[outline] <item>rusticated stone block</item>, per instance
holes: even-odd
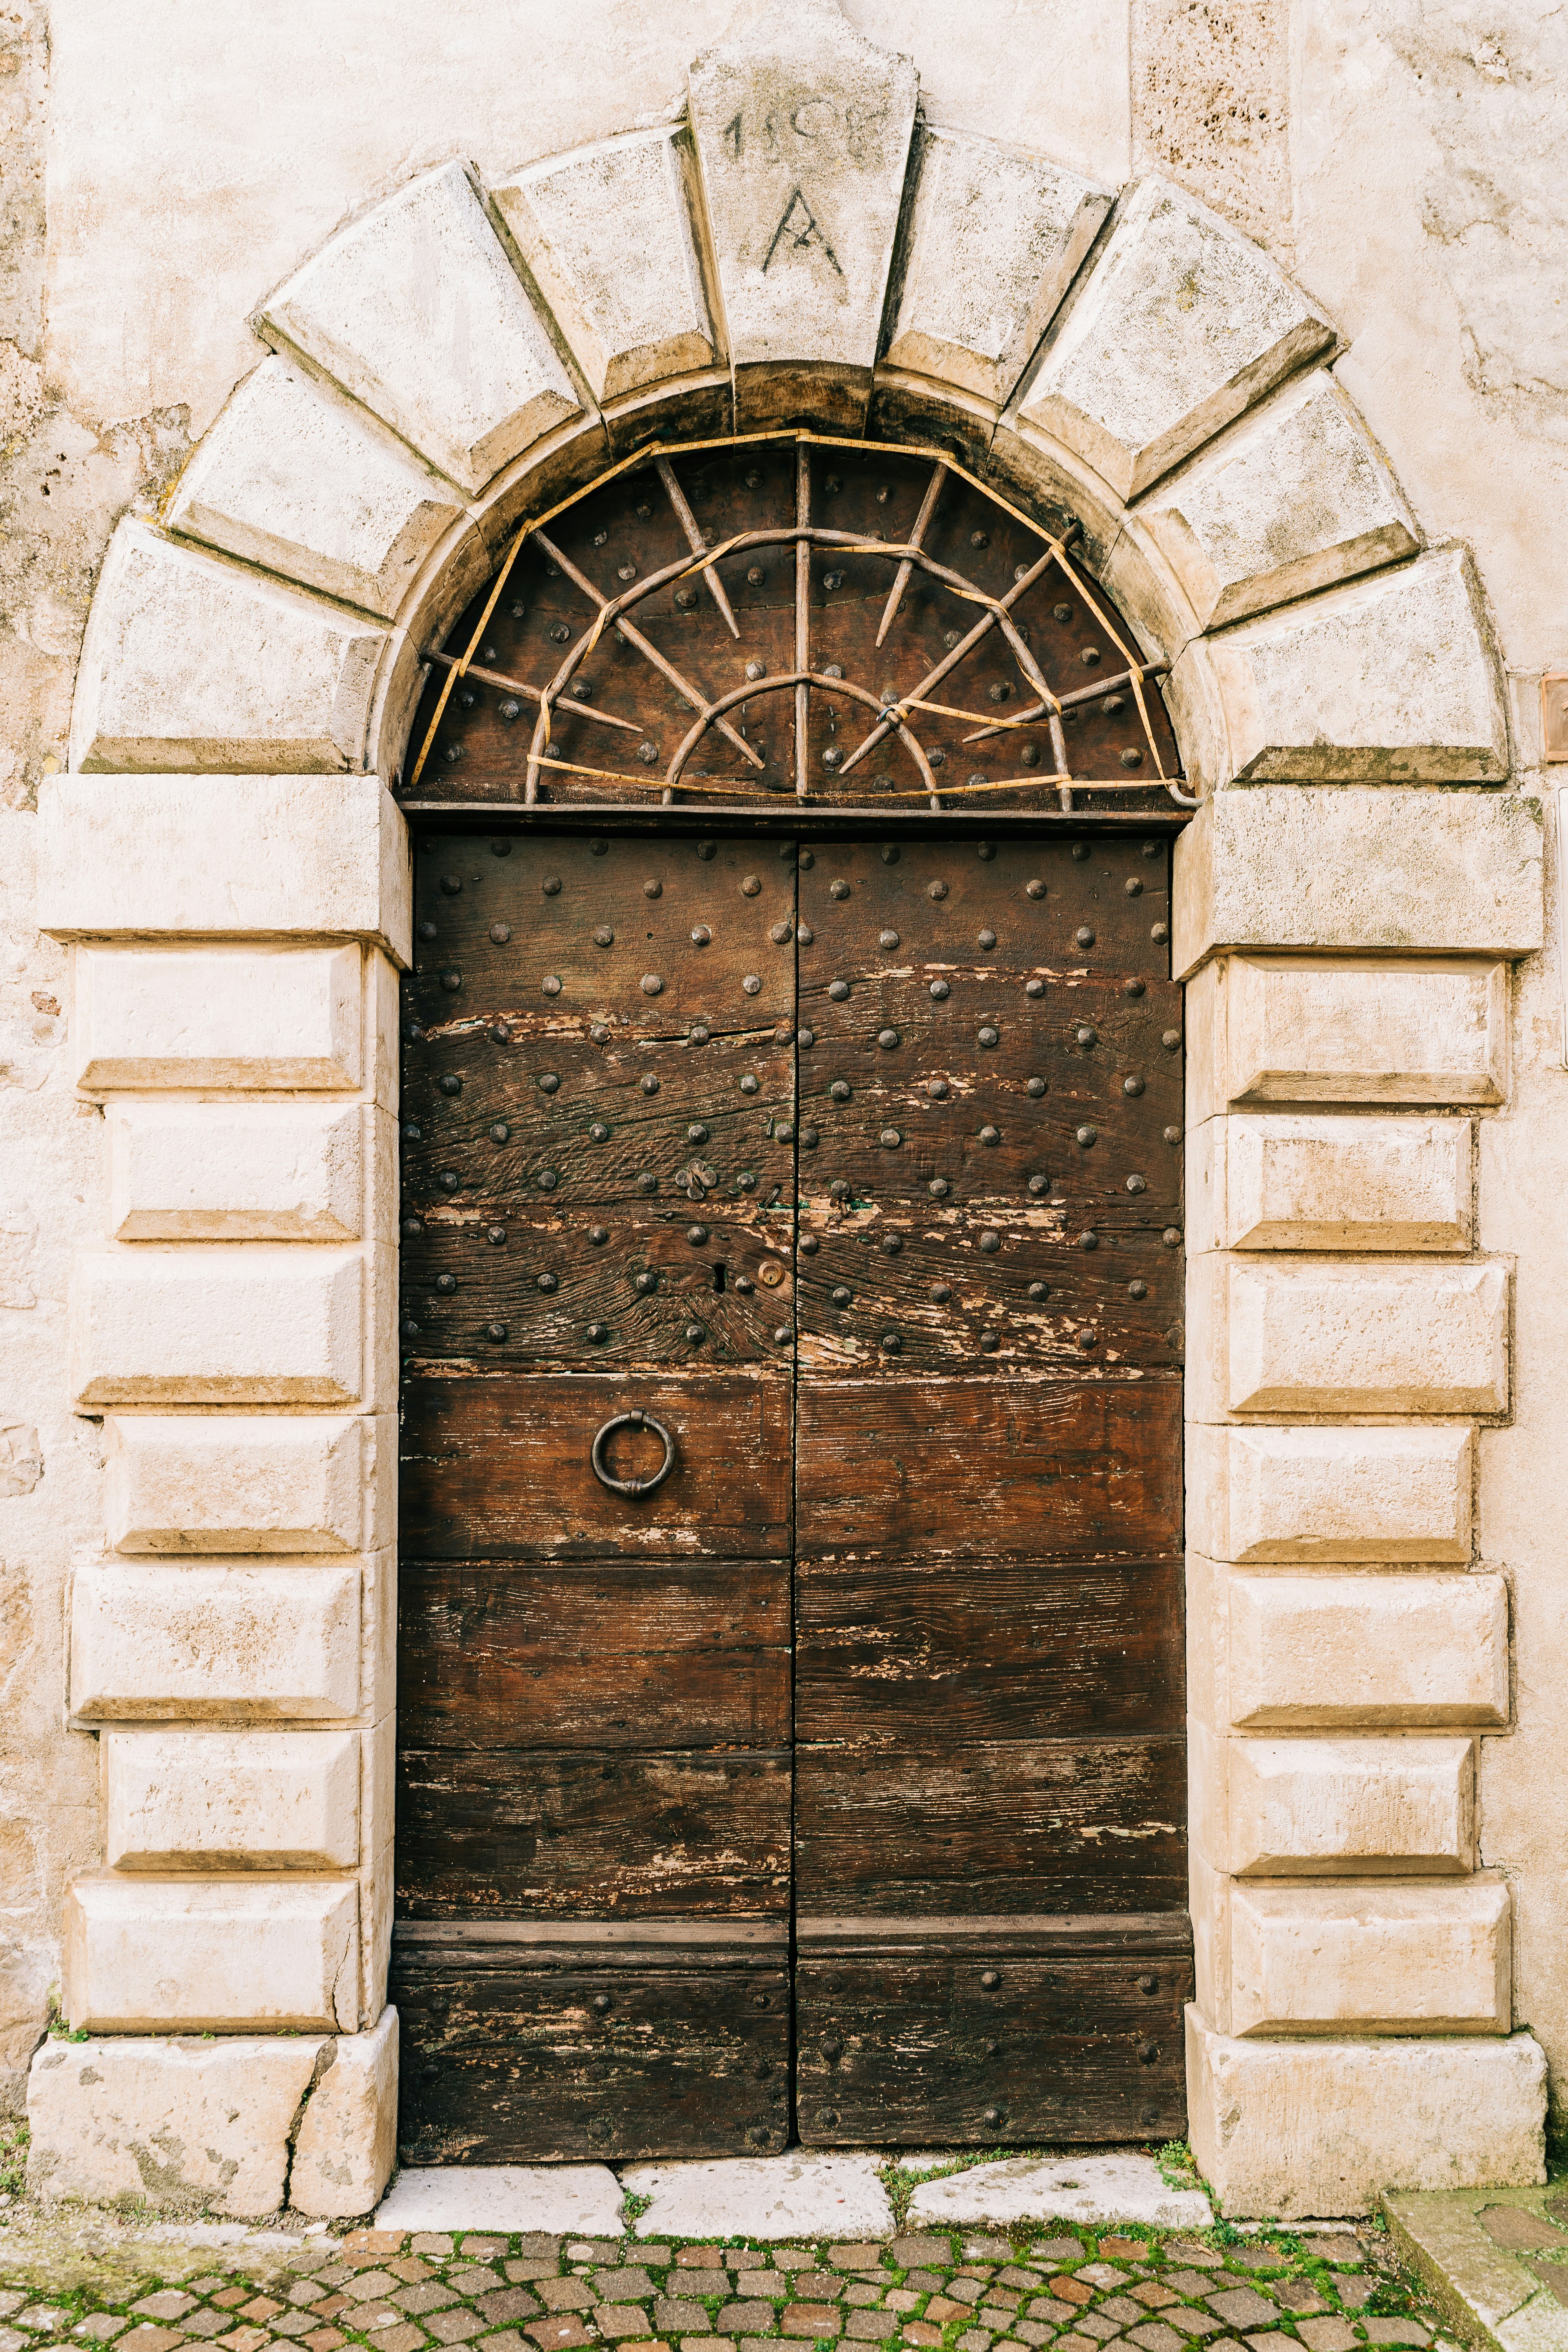
[[[483,201],[465,166],[454,162],[425,174],[335,236],[268,299],[255,323],[268,340],[291,348],[382,420],[451,481],[472,493],[553,425],[571,418],[582,404],[489,221]]]
[[[1499,1264],[1327,1263],[1214,1255],[1194,1261],[1188,1274],[1190,1414],[1207,1421],[1228,1413],[1395,1412],[1466,1414],[1506,1411],[1509,1391],[1507,1342],[1508,1276]]]
[[[358,1864],[362,1734],[355,1732],[157,1730],[104,1732],[101,1744],[105,1800],[105,1860],[116,1871],[353,1871]]]
[[[1125,195],[1106,246],[1018,404],[1020,415],[1053,434],[1092,465],[1121,499],[1129,500],[1149,487],[1332,340],[1330,325],[1255,245],[1195,200],[1162,179],[1149,178]]]
[[[386,632],[345,609],[321,603],[260,574],[164,539],[145,523],[130,518],[115,531],[92,602],[73,706],[72,771],[308,773],[364,768],[371,693]]]
[[[1510,1894],[1501,1881],[1482,1877],[1459,1884],[1400,1886],[1275,1887],[1238,1882],[1230,1886],[1230,2029],[1234,2033],[1333,2032],[1506,2032],[1510,2023]]]
[[[111,1233],[120,1241],[243,1240],[353,1241],[361,1237],[365,1226],[364,1113],[359,1106],[300,1104],[217,1105],[121,1101],[110,1108]]]
[[[1234,2039],[1213,2031],[1194,2006],[1186,2011],[1189,2132],[1194,2158],[1228,2217],[1363,2215],[1388,2186],[1435,2190],[1544,2181],[1545,2053],[1531,2036],[1327,2041]]]
[[[1353,407],[1330,373],[1318,370],[1298,380],[1215,449],[1205,453],[1140,510],[1140,520],[1163,551],[1185,589],[1202,627],[1216,627],[1332,585],[1418,551],[1419,528]]]
[[[72,1290],[73,1391],[80,1405],[175,1403],[345,1403],[354,1402],[363,1385],[365,1262],[357,1253],[257,1246],[215,1254],[163,1247],[83,1255],[77,1260]]]
[[[358,1888],[352,1880],[164,1882],[104,1875],[78,1878],[67,1895],[63,1920],[63,1997],[72,2028],[97,2032],[354,2030],[359,2022]]]
[[[395,1511],[395,1432],[389,1419],[228,1413],[111,1414],[104,1422],[108,1475],[107,1522],[110,1542],[123,1552],[178,1554],[313,1553],[351,1552],[391,1540]]]
[[[1213,1118],[1191,1131],[1187,1146],[1186,1236],[1190,1254],[1220,1247],[1249,1250],[1455,1251],[1469,1247],[1472,1223],[1472,1129],[1468,1120],[1275,1116]]]
[[[366,2213],[377,2203],[395,2160],[399,2034],[397,2011],[387,2006],[369,2031],[336,2041],[331,2063],[310,2099],[300,2124],[289,2180],[289,2204],[294,2210],[316,2216],[339,2218]]]
[[[1195,1721],[1188,1727],[1194,1844],[1218,1873],[1239,1876],[1310,1878],[1327,1875],[1458,1875],[1471,1869],[1474,1859],[1473,1748],[1468,1738],[1376,1737],[1301,1737],[1287,1739],[1226,1737]]]
[[[94,1094],[120,1089],[221,1087],[347,1089],[360,1084],[363,957],[358,948],[291,949],[237,947],[83,949],[75,957],[77,1080]]]
[[[28,2190],[35,2195],[106,2201],[124,2198],[163,2211],[215,2208],[244,2218],[277,2210],[282,2202],[289,2163],[289,2137],[300,2104],[330,2044],[322,2037],[272,2036],[198,2041],[115,2037],[79,2043],[48,2039],[37,2050],[28,2079]]]
[[[77,1573],[71,1604],[70,1694],[73,1717],[83,1723],[173,1719],[325,1717],[352,1717],[360,1706],[362,1684],[361,1572],[358,1559],[320,1565],[158,1564],[124,1561],[85,1567]]]
[[[1466,1561],[1469,1556],[1473,1432],[1464,1423],[1404,1428],[1220,1426],[1189,1425],[1187,1489],[1190,1540],[1211,1558],[1236,1562],[1338,1561]]]

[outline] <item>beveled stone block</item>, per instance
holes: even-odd
[[[363,1735],[353,1732],[159,1730],[104,1732],[100,1745],[105,1798],[104,1861],[121,1872],[353,1871],[358,1863]]]
[[[1510,1914],[1508,1888],[1499,1881],[1481,1877],[1458,1885],[1414,1886],[1273,1887],[1243,1882],[1231,1885],[1230,2029],[1234,2033],[1507,2032],[1510,2020]]]
[[[111,1545],[128,1553],[215,1554],[349,1552],[390,1540],[395,1507],[395,1433],[390,1419],[226,1413],[109,1414],[105,1421],[108,1536]]]
[[[283,358],[270,357],[241,383],[188,461],[166,513],[170,530],[390,619],[427,557],[464,512],[448,482],[424,468],[407,447]]]
[[[91,1093],[148,1088],[353,1088],[361,1083],[363,959],[359,948],[203,947],[80,949],[75,958],[77,1084]]]
[[[1140,509],[1140,518],[1176,570],[1204,628],[1223,625],[1328,587],[1419,550],[1419,528],[1352,405],[1329,372],[1314,371],[1289,386],[1216,447],[1205,452]]]
[[[1466,1561],[1469,1559],[1473,1431],[1468,1423],[1369,1428],[1321,1425],[1289,1428],[1192,1423],[1187,1432],[1188,1538],[1213,1559],[1237,1562],[1339,1561]]]
[[[1509,1720],[1510,1696],[1507,1590],[1499,1576],[1464,1573],[1338,1574],[1249,1576],[1205,1566],[1189,1578],[1194,1711],[1241,1728],[1498,1726]]]
[[[376,942],[406,966],[412,958],[411,864],[406,822],[379,779],[369,776],[251,777],[93,775],[47,779],[39,789],[38,927],[58,938],[243,937],[251,940],[345,936]]]
[[[400,2020],[395,2008],[385,2007],[368,2031],[337,2039],[332,2063],[309,2101],[300,2126],[289,2178],[289,2207],[305,2214],[342,2219],[369,2212],[380,2199],[395,2161]]]
[[[1191,1254],[1219,1247],[1251,1250],[1455,1251],[1468,1248],[1472,1231],[1472,1129],[1469,1120],[1277,1116],[1214,1118],[1191,1132],[1187,1150],[1186,1236]]]
[[[314,600],[260,574],[168,540],[133,517],[119,524],[91,603],[73,707],[70,765],[73,771],[308,773],[364,768],[370,700],[386,632],[348,610]]]
[[[361,1565],[354,1559],[304,1566],[216,1563],[166,1565],[128,1560],[86,1566],[77,1573],[71,1602],[70,1706],[79,1722],[340,1717],[353,1716],[361,1705]]]
[[[343,1404],[359,1399],[365,1374],[365,1260],[353,1251],[257,1246],[218,1251],[155,1247],[79,1255],[72,1282],[73,1391],[79,1404],[246,1403]]]
[[[722,42],[699,56],[689,71],[689,109],[742,417],[750,398],[745,372],[761,362],[788,362],[860,383],[861,408],[875,362],[913,127],[919,79],[910,59],[877,47],[848,24],[834,0],[799,0],[790,10],[752,16]]]
[[[1220,688],[1224,736],[1212,741],[1183,725],[1193,651],[1178,656],[1168,687],[1174,718],[1186,747],[1192,787],[1215,793],[1232,782],[1378,783],[1500,783],[1510,772],[1507,730],[1493,650],[1472,565],[1462,550],[1447,550],[1243,625],[1205,645]]]
[[[1201,972],[1187,992],[1190,1083],[1198,1118],[1225,1107],[1282,1104],[1493,1104],[1506,1099],[1510,1079],[1507,971],[1497,963],[1411,961],[1352,958],[1330,963],[1237,955]]]
[[[270,342],[287,346],[379,417],[447,478],[470,493],[583,404],[501,245],[468,168],[456,162],[422,175],[335,236],[268,299],[254,324]]]
[[[1088,460],[1123,500],[1135,498],[1332,340],[1332,329],[1257,246],[1182,190],[1152,176],[1125,194],[1106,246],[1018,404],[1019,409]]]
[[[1195,1721],[1188,1725],[1193,1845],[1219,1874],[1252,1877],[1457,1875],[1474,1867],[1474,1783],[1472,1742],[1467,1738],[1303,1736],[1287,1739],[1228,1737]]]
[[[78,1878],[67,1895],[63,1921],[63,1990],[66,2011],[74,2029],[100,2032],[353,2030],[358,2023],[357,1885],[351,1880],[300,1880],[290,1883],[147,1881],[106,1876]]]
[[[111,1188],[110,1231],[120,1240],[248,1240],[348,1241],[362,1237],[365,1225],[364,1109],[361,1107],[318,1104],[216,1105],[120,1100],[110,1108]]]
[[[661,381],[710,367],[717,355],[717,341],[692,229],[689,177],[694,171],[688,131],[666,125],[612,138],[531,165],[491,191],[492,200],[570,346],[597,401],[612,402]]]
[[[1213,1256],[1193,1262],[1188,1277],[1192,1416],[1204,1421],[1226,1412],[1464,1414],[1506,1411],[1509,1394],[1507,1336],[1508,1276],[1500,1265],[1325,1264]]]
[[[949,129],[924,124],[917,135],[916,185],[901,289],[886,358],[889,366],[962,387],[998,408],[1005,404],[1068,290],[1113,200],[1113,193],[1031,153]]]

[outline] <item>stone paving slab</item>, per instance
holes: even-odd
[[[1207,2198],[1201,2190],[1170,2189],[1152,2158],[1131,2153],[1060,2160],[1028,2156],[980,2166],[921,2184],[910,2200],[910,2221],[954,2223],[1060,2220],[1095,2224],[1110,2221],[1143,2223],[1162,2229],[1207,2229],[1215,2219]]]
[[[700,2237],[741,2235],[771,2243],[805,2236],[889,2238],[894,2228],[894,2213],[875,2155],[814,2154],[798,2148],[778,2156],[715,2161],[637,2165],[624,2168],[621,2184],[633,2196],[651,2200],[635,2226],[639,2236],[658,2238],[667,2232]]]
[[[1389,2192],[1382,2202],[1394,2244],[1427,2288],[1447,2323],[1468,2342],[1488,2352],[1568,2352],[1568,2185],[1562,2182],[1531,2188],[1438,2192]]]
[[[515,2233],[537,2231],[620,2234],[623,2191],[613,2172],[604,2165],[586,2166],[404,2168],[376,2213],[376,2227],[390,2231],[497,2230]]]

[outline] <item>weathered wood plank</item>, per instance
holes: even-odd
[[[1067,1738],[957,1745],[929,1733],[924,1742],[870,1751],[796,1745],[796,1885],[802,1911],[828,1915],[1037,1912],[1056,1907],[1077,1912],[1179,1910],[1186,1891],[1185,1754],[1180,1734],[1084,1740]]]
[[[398,1763],[398,1902],[405,1916],[428,1920],[481,1916],[739,1916],[787,1914],[789,1901],[791,1762],[790,1752],[551,1753],[405,1748]]]
[[[405,1442],[402,1463],[402,1540],[406,1552],[426,1558],[548,1557],[561,1558],[782,1557],[790,1547],[792,1380],[782,1370],[721,1375],[647,1371],[629,1383],[618,1375],[582,1372],[409,1379],[405,1391]],[[647,1411],[668,1427],[677,1447],[674,1469],[656,1492],[632,1499],[605,1490],[592,1472],[590,1455],[595,1433],[609,1418],[634,1408]],[[616,1440],[611,1465],[622,1476],[649,1475],[662,1460],[663,1447],[647,1433]]]
[[[407,1560],[402,1564],[398,1727],[405,1748],[654,1750],[713,1746],[773,1749],[789,1741],[789,1581],[784,1564],[667,1559],[563,1570],[519,1564]]]
[[[800,1381],[798,1538],[803,1555],[886,1559],[971,1557],[1136,1560],[1171,1551],[1178,1538],[1181,1504],[1181,1391],[1175,1380],[1106,1379],[1072,1385],[1040,1379],[848,1381],[819,1375]]]
[[[971,1559],[882,1566],[802,1559],[796,1571],[795,1734],[802,1742],[862,1750],[922,1748],[937,1722],[956,1756],[974,1742],[1137,1733],[1180,1733],[1184,1712],[1182,1567],[1179,1559],[1089,1570],[1075,1564]]]

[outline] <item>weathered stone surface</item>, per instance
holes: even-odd
[[[1475,1859],[1472,1743],[1465,1738],[1226,1738],[1195,1722],[1189,1728],[1194,1843],[1216,1872],[1242,1876],[1310,1878],[1330,1874],[1451,1875],[1469,1871]]]
[[[394,615],[426,558],[464,514],[449,485],[424,468],[406,448],[283,358],[269,357],[241,383],[187,464],[165,515],[170,530],[385,617]]]
[[[1206,453],[1140,509],[1140,520],[1167,555],[1205,628],[1232,623],[1418,551],[1419,528],[1351,403],[1330,373],[1319,370],[1296,382],[1217,447]]]
[[[1230,2031],[1235,2033],[1358,2031],[1506,2032],[1510,2026],[1510,1905],[1507,1886],[1493,1879],[1479,1878],[1460,1884],[1395,1887],[1273,1887],[1239,1882],[1231,1887]]]
[[[1198,973],[1187,992],[1190,1086],[1200,1118],[1229,1104],[1323,1103],[1489,1104],[1504,1100],[1509,1087],[1508,985],[1504,967],[1476,962],[1403,963],[1360,959],[1319,963],[1250,957],[1232,957]]]
[[[1508,1277],[1500,1265],[1323,1264],[1214,1256],[1193,1263],[1188,1281],[1192,1415],[1203,1421],[1228,1412],[1498,1412],[1506,1410],[1509,1391],[1507,1351]]]
[[[767,2242],[857,2236],[880,2240],[892,2234],[893,2215],[873,2157],[796,2148],[773,2157],[635,2165],[622,2169],[622,2187],[630,2193],[652,2200],[635,2224],[637,2235],[647,2239],[733,2235]]]
[[[689,181],[694,170],[688,132],[674,125],[617,137],[533,165],[490,191],[494,202],[598,401],[610,402],[660,381],[711,366],[718,344],[691,225]]]
[[[200,2041],[118,2038],[79,2043],[46,2041],[34,2059],[28,2081],[28,2190],[46,2198],[129,2199],[168,2211],[207,2205],[239,2216],[275,2211],[282,2202],[289,2165],[289,2133],[328,2043],[322,2039],[292,2036]]]
[[[1488,1727],[1508,1722],[1510,1705],[1507,1591],[1502,1578],[1489,1574],[1245,1575],[1214,1567],[1194,1554],[1189,1559],[1189,1662],[1192,1711],[1203,1720],[1248,1729],[1377,1727]]]
[[[78,1878],[67,1897],[63,1923],[63,2000],[73,2028],[109,2032],[354,2030],[359,2021],[357,1924],[358,1887],[351,1881],[316,1880],[274,1883],[158,1881],[104,1876]]]
[[[1525,796],[1386,789],[1321,791],[1278,786],[1211,798],[1182,835],[1174,854],[1172,962],[1185,978],[1208,956],[1226,949],[1302,949],[1521,955],[1540,946],[1543,936],[1543,829],[1540,803]]]
[[[371,776],[245,777],[60,777],[43,785],[39,796],[38,922],[58,938],[216,934],[257,938],[342,936],[373,940],[406,966],[412,956],[411,862],[406,823],[380,780]]]
[[[1104,251],[1019,403],[1019,410],[1085,457],[1124,500],[1139,495],[1333,339],[1330,326],[1261,251],[1194,199],[1160,178],[1149,178],[1125,196]]]
[[[1495,657],[1472,565],[1464,551],[1451,548],[1237,627],[1206,644],[1205,653],[1219,683],[1224,735],[1213,739],[1197,724],[1185,677],[1197,656],[1191,649],[1177,658],[1167,689],[1194,788],[1217,793],[1232,782],[1366,784],[1501,782],[1510,772],[1507,731]]]
[[[70,1704],[74,1717],[85,1723],[184,1718],[322,1718],[352,1716],[359,1706],[362,1684],[361,1577],[357,1560],[310,1567],[212,1563],[169,1565],[119,1561],[79,1570],[71,1600]]]
[[[353,1731],[147,1731],[103,1733],[101,1753],[105,1794],[105,1861],[121,1871],[352,1871],[359,1862],[361,1735]]]
[[[563,2166],[533,2167],[404,2168],[375,2217],[379,2227],[401,2231],[493,2229],[505,2232],[620,2236],[623,2193],[616,2176],[605,2165]]]
[[[363,768],[371,693],[385,632],[350,612],[321,603],[260,575],[167,540],[141,520],[126,520],[114,535],[94,596],[72,709],[71,769],[221,773],[267,771],[295,774]]]
[[[1152,2158],[1130,2152],[1063,2160],[1028,2156],[980,2166],[921,2185],[912,2193],[910,2220],[947,2227],[985,2221],[999,2223],[1051,2219],[1090,2223],[1136,2221],[1159,2230],[1210,2227],[1214,2217],[1208,2200],[1201,2191],[1169,2189]]]
[[[361,1080],[363,957],[358,948],[276,949],[237,947],[184,949],[124,948],[79,950],[76,957],[75,1072],[79,1085],[90,1092],[157,1087],[351,1088]]]
[[[875,361],[914,119],[918,78],[910,59],[879,48],[848,25],[835,0],[803,0],[788,12],[754,11],[724,42],[697,57],[689,78],[690,112],[740,403],[747,403],[746,370],[768,362],[793,362],[858,383],[861,406]]]
[[[1194,1255],[1212,1247],[1257,1250],[1453,1251],[1468,1247],[1472,1223],[1472,1129],[1469,1120],[1277,1116],[1268,1118],[1235,1116],[1206,1120],[1188,1137],[1185,1199],[1187,1247]]]
[[[111,1179],[110,1233],[120,1240],[259,1240],[346,1241],[361,1238],[366,1224],[364,1132],[367,1116],[361,1107],[318,1104],[218,1105],[120,1100],[109,1109]]]
[[[1526,2032],[1507,2038],[1390,2039],[1342,2042],[1235,2039],[1213,2032],[1195,2007],[1187,2010],[1189,2137],[1197,2163],[1228,2216],[1325,2217],[1367,2211],[1385,2187],[1442,2189],[1544,2179],[1545,2061],[1541,2046]]]
[[[300,2123],[289,2181],[289,2205],[298,2211],[338,2219],[370,2211],[384,2190],[395,2161],[398,2063],[398,2019],[396,2010],[387,2007],[369,2031],[336,2041],[332,2062],[311,2095]]]
[[[105,1517],[110,1543],[128,1553],[323,1553],[357,1551],[363,1544],[390,1540],[395,1469],[384,1449],[395,1444],[390,1423],[371,1418],[227,1413],[110,1414],[103,1423],[108,1481]]]
[[[997,407],[1005,403],[1088,252],[1113,199],[1113,193],[1037,156],[952,130],[925,125],[917,135],[917,180],[901,288],[885,364],[963,388]]]
[[[483,202],[464,165],[451,163],[420,177],[338,234],[269,298],[255,323],[269,341],[289,346],[378,416],[433,466],[467,491],[474,492],[552,426],[569,418],[582,404],[489,220]]]
[[[226,1251],[214,1263],[205,1253],[153,1246],[79,1255],[72,1281],[73,1391],[79,1404],[236,1403],[339,1404],[355,1402],[364,1384],[365,1260],[355,1252],[258,1245]]]
[[[1473,1432],[1464,1423],[1406,1428],[1189,1426],[1187,1491],[1190,1540],[1212,1559],[1238,1562],[1309,1561],[1465,1561],[1469,1559]]]

